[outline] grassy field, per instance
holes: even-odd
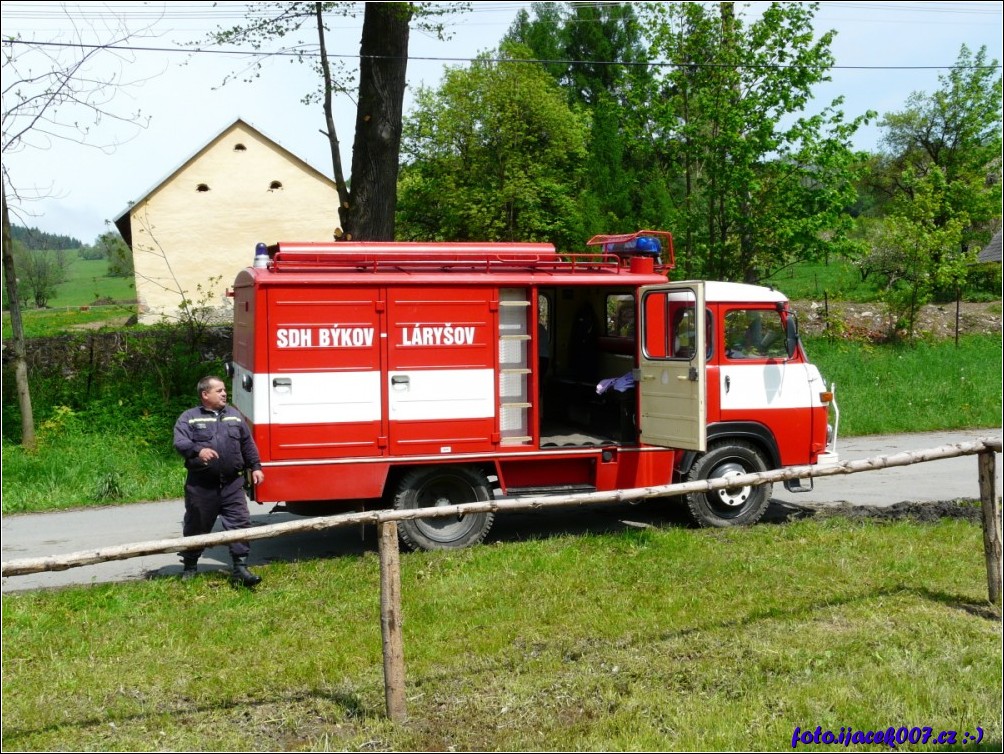
[[[266,580],[256,592],[231,589],[220,574],[206,574],[191,582],[168,579],[4,596],[3,605],[3,750],[142,751],[519,750],[790,750],[794,730],[921,728],[983,732],[982,744],[959,749],[1001,750],[1001,623],[987,603],[980,526],[962,521],[865,523],[830,517],[728,531],[691,530],[665,521],[658,528],[504,543],[457,552],[403,554],[402,588],[409,723],[395,726],[384,719],[379,612],[379,568],[375,554],[269,565],[260,569]],[[932,746],[905,744],[900,750],[930,750]]]
[[[776,273],[770,278],[762,280],[762,284],[777,288],[792,300],[820,300],[827,298],[831,301],[858,302],[881,302],[883,295],[880,279],[874,274],[862,279],[860,270],[853,262],[837,257],[828,262],[801,262]],[[1001,272],[1000,265],[984,265],[971,271],[969,288],[962,297],[966,300],[977,301],[1000,300]]]
[[[58,286],[56,294],[50,301],[52,307],[83,306],[93,304],[95,300],[105,300],[124,303],[134,303],[136,298],[134,279],[130,277],[107,277],[107,260],[86,260],[71,254],[71,261],[67,276],[67,280]]]
[[[851,262],[841,259],[835,259],[830,264],[803,262],[776,273],[773,277],[760,281],[765,285],[770,285],[780,290],[792,300],[822,300],[825,296],[831,300],[870,302],[879,300],[881,291],[875,286],[875,280],[862,280],[859,270]]]
[[[806,344],[810,359],[818,365],[826,381],[837,385],[836,394],[841,410],[841,433],[848,436],[1000,426],[1002,411],[1001,372],[1002,342],[999,336],[965,336],[957,349],[953,341],[920,341],[912,345],[893,345],[877,346],[861,342],[814,339]]]
[[[25,308],[22,312],[22,320],[26,337],[43,337],[82,327],[94,327],[104,325],[121,326],[128,318],[136,313],[136,296],[133,278],[112,278],[107,276],[107,260],[86,260],[71,252],[67,255],[70,262],[66,281],[60,284],[46,309]],[[3,311],[2,336],[5,340],[12,337],[9,312]]]

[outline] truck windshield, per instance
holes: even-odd
[[[736,360],[761,359],[783,359],[787,358],[785,330],[780,314],[777,310],[736,308],[725,312],[725,334],[726,358]]]

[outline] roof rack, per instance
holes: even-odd
[[[625,268],[624,260],[617,255],[602,253],[571,254],[559,255],[553,245],[544,243],[481,243],[363,242],[299,243],[281,242],[268,248],[271,269],[276,272],[427,272],[494,272],[527,271],[558,273],[593,272],[618,272]]]
[[[637,237],[654,236],[664,240],[672,259],[672,238],[667,232],[642,231],[622,236],[595,236],[588,245],[603,244],[603,251],[560,255],[551,243],[458,242],[280,242],[271,246],[258,245],[255,266],[268,267],[275,272],[305,273],[316,272],[391,273],[404,272],[537,272],[555,274],[596,273],[617,273],[640,270],[631,260],[647,257],[647,271],[651,271],[659,256],[640,250],[635,251],[622,246]],[[669,268],[660,264],[654,266],[661,271]]]

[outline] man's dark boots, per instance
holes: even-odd
[[[183,557],[183,569],[181,579],[187,581],[196,577],[197,573],[197,558]]]
[[[231,578],[232,583],[246,587],[253,587],[259,584],[262,579],[247,568],[246,561],[246,557],[240,556],[233,556],[233,568]]]

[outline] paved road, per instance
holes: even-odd
[[[39,557],[181,536],[182,501],[176,500],[75,511],[2,517],[2,561]],[[976,456],[968,456],[871,472],[818,479],[812,492],[794,494],[775,484],[772,505],[778,509],[800,504],[830,504],[844,502],[861,505],[889,505],[899,502],[939,501],[979,497]],[[597,506],[595,510],[578,509],[545,513],[499,515],[489,539],[507,541],[547,536],[559,532],[615,530],[635,522],[668,517],[663,503],[645,503],[635,506]],[[3,578],[2,592],[176,575],[181,571],[178,556],[162,554],[75,568],[64,571]],[[350,556],[377,549],[374,527],[353,527],[319,532],[310,532],[252,543],[251,564],[323,557]],[[855,460],[1003,435],[1001,429],[851,438],[837,443],[841,460]],[[229,556],[224,546],[208,550],[199,565],[202,570],[223,570],[229,568]],[[277,523],[297,518],[285,513],[270,513],[270,506],[251,505],[254,524]],[[1000,495],[1002,463],[997,459],[997,490]],[[670,519],[686,520],[677,512],[670,512]]]

